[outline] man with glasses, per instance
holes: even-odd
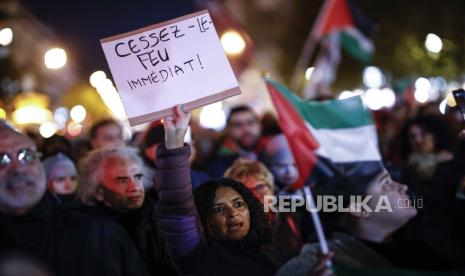
[[[0,120],[0,252],[19,251],[26,253],[39,260],[55,275],[148,275],[143,260],[123,229],[113,222],[93,215],[80,208],[67,205],[58,205],[45,196],[46,186],[46,180],[45,173],[35,146],[31,140],[8,126],[5,122]]]

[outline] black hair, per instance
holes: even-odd
[[[200,185],[194,192],[194,197],[200,219],[203,226],[205,237],[209,240],[214,239],[208,229],[209,220],[213,213],[213,205],[217,189],[221,187],[227,187],[231,188],[241,195],[248,207],[250,215],[250,232],[253,231],[257,234],[260,243],[265,243],[270,241],[270,233],[267,225],[263,206],[243,184],[234,180],[227,178],[221,178],[213,180],[209,180]]]
[[[450,141],[452,136],[450,128],[447,121],[445,121],[442,117],[429,115],[430,116],[423,116],[417,117],[406,122],[402,129],[400,134],[402,149],[402,154],[404,158],[408,158],[408,157],[412,151],[409,140],[409,135],[411,127],[415,125],[419,127],[424,131],[433,134],[434,138],[434,150],[439,151],[443,150],[450,149],[452,143]]]
[[[245,112],[249,112],[253,114],[256,118],[258,121],[258,119],[255,113],[252,108],[246,105],[239,105],[234,107],[230,110],[230,111],[228,115],[227,120],[226,119],[227,126],[230,126],[232,116],[237,113]]]
[[[322,182],[317,184],[314,190],[314,196],[321,195],[341,196],[343,201],[343,207],[345,208],[349,206],[351,196],[366,196],[368,190],[373,181],[384,169],[384,165],[379,161],[370,161],[366,162],[340,165],[336,164],[337,174],[333,177],[329,178]],[[346,225],[357,223],[353,220],[351,220],[347,213],[338,211],[336,212],[320,212],[320,216],[326,232],[330,233],[339,230],[343,230],[342,228],[349,228],[353,225]],[[346,224],[344,227],[340,224]]]
[[[94,124],[89,131],[89,135],[90,139],[94,139],[97,135],[98,130],[103,127],[109,125],[115,125],[119,127],[122,132],[122,128],[121,126],[116,120],[109,118],[98,121]]]

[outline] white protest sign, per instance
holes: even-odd
[[[173,113],[172,107],[178,104],[185,104],[185,108],[189,110],[225,99],[234,95],[240,94],[239,86],[222,47],[210,16],[206,10],[178,18],[101,40],[102,47],[131,125],[159,119]]]

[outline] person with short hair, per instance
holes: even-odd
[[[80,163],[80,173],[78,195],[81,202],[92,207],[91,209],[118,223],[125,229],[143,257],[150,272],[154,275],[160,274],[165,275],[176,275],[166,251],[166,246],[159,232],[155,210],[156,195],[145,191],[150,189],[153,184],[152,177],[153,171],[145,164],[136,148],[128,147],[106,147],[90,152]]]
[[[214,152],[207,169],[207,172],[212,178],[221,177],[224,173],[239,156],[250,160],[259,160],[264,147],[265,142],[261,137],[261,126],[259,118],[252,108],[246,105],[240,105],[232,108],[230,111],[226,121],[226,128],[225,133]]]
[[[93,150],[105,147],[114,146],[121,146],[125,144],[123,138],[123,129],[120,123],[119,123],[113,119],[104,119],[97,122],[90,128],[89,134],[90,144]]]
[[[5,252],[13,250],[24,252],[39,260],[55,275],[148,275],[144,262],[126,233],[120,226],[112,221],[88,212],[79,207],[55,203],[45,196],[46,188],[46,177],[44,169],[38,157],[37,148],[29,138],[11,128],[5,123],[0,120],[0,251]]]
[[[273,176],[266,168],[263,164],[258,161],[253,161],[241,158],[238,158],[233,164],[230,168],[228,168],[224,175],[224,177],[233,179],[244,184],[252,193],[263,205],[265,204],[264,199],[265,196],[270,196],[274,195],[274,181]]]

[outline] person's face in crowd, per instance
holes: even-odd
[[[273,192],[271,184],[266,182],[266,181],[257,177],[249,176],[247,177],[241,181],[252,193],[255,197],[257,199],[263,204],[264,204],[264,197],[267,196],[272,196]]]
[[[156,158],[156,152],[159,145],[160,144],[154,144],[144,149],[144,153],[147,158],[153,162],[155,162]]]
[[[380,209],[379,212],[372,212],[369,214],[370,220],[376,222],[378,225],[393,228],[401,227],[416,215],[417,211],[406,192],[408,190],[407,186],[393,181],[388,172],[385,170],[375,178],[369,186],[366,193],[372,196],[371,200],[368,202],[368,206],[374,211],[378,205],[381,196],[385,196],[392,209],[392,213],[385,209]]]
[[[54,164],[49,173],[49,190],[54,193],[60,195],[68,195],[73,194],[76,192],[78,184],[77,177],[77,173],[76,169],[72,163],[68,161],[59,161]]]
[[[230,240],[235,241],[242,240],[248,233],[250,229],[250,216],[248,207],[246,202],[238,192],[229,187],[219,187],[216,191],[213,207],[213,213],[210,218],[208,223],[209,230],[216,239],[223,240]]]
[[[280,150],[272,157],[271,164],[271,171],[274,176],[276,181],[286,186],[292,185],[294,183],[298,180],[299,174],[297,167],[291,152],[288,150]]]
[[[104,163],[102,185],[101,189],[97,189],[96,199],[103,202],[109,207],[119,209],[139,209],[143,204],[145,196],[144,185],[143,186],[144,177],[142,168],[130,158],[118,156],[110,156]]]
[[[95,136],[92,140],[91,142],[93,150],[94,149],[102,148],[104,147],[124,145],[124,144],[121,127],[115,124],[108,124],[100,127],[97,131]]]
[[[409,140],[412,150],[412,152],[417,153],[432,153],[434,150],[435,143],[435,139],[433,134],[416,125],[414,125],[410,128],[409,133]]]
[[[253,150],[257,144],[259,140],[260,134],[261,129],[260,124],[256,115],[249,111],[244,111],[233,114],[231,118],[230,117],[229,133],[231,137],[242,149],[247,150]]]
[[[24,214],[40,201],[46,190],[46,183],[45,172],[42,165],[38,159],[36,148],[32,141],[26,137],[13,131],[0,128],[0,211],[7,214],[16,215]]]

